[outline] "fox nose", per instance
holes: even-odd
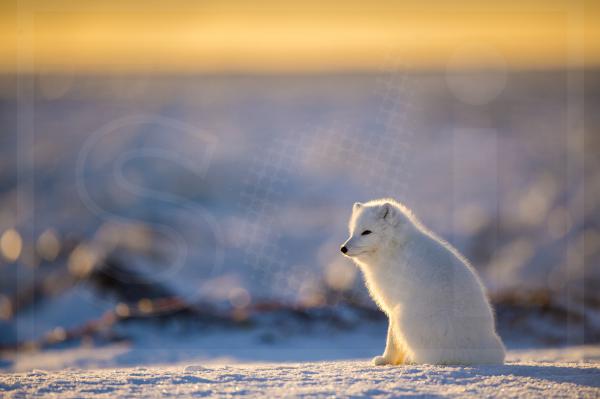
[[[346,246],[342,246],[341,248],[341,252],[345,254],[345,252],[346,254],[348,250]]]

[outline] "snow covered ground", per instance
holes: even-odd
[[[8,398],[41,397],[59,396],[63,398],[92,398],[205,397],[209,396],[230,397],[376,397],[380,398],[404,396],[497,397],[600,397],[600,348],[590,346],[550,350],[527,350],[510,352],[508,364],[501,366],[460,367],[423,366],[373,367],[368,359],[295,363],[278,363],[238,362],[226,359],[162,366],[79,369],[69,368],[58,371],[33,370],[25,372],[0,375],[0,396]],[[103,351],[110,358],[112,353]]]

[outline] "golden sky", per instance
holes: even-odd
[[[520,1],[490,2],[468,1],[345,1],[329,2],[241,1],[223,0],[215,2],[183,0],[165,1],[146,0],[98,1],[51,0],[44,1],[4,1],[0,7],[0,72],[26,71],[100,73],[153,72],[172,73],[239,72],[243,73],[353,71],[379,70],[390,52],[400,57],[409,68],[442,68],[457,60],[460,66],[505,66],[511,68],[558,68],[600,65],[600,2],[568,1]]]

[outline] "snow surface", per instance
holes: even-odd
[[[508,364],[501,366],[460,367],[456,366],[372,366],[369,359],[295,363],[238,363],[231,359],[212,360],[200,363],[187,363],[163,366],[78,369],[69,368],[57,371],[34,370],[0,375],[0,396],[10,398],[59,396],[63,398],[90,398],[205,397],[209,396],[228,397],[376,397],[380,398],[404,396],[497,397],[598,397],[600,393],[600,347],[589,346],[548,350],[526,350],[510,352]],[[95,351],[97,355],[112,356],[110,351],[89,349],[88,356]]]

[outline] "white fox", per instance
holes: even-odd
[[[355,204],[349,224],[350,237],[341,248],[342,253],[354,260],[364,273],[369,293],[390,320],[384,354],[373,359],[374,365],[423,364],[503,364],[506,352],[501,340],[495,331],[494,316],[481,282],[468,262],[455,248],[435,235],[420,223],[408,208],[390,198]]]

